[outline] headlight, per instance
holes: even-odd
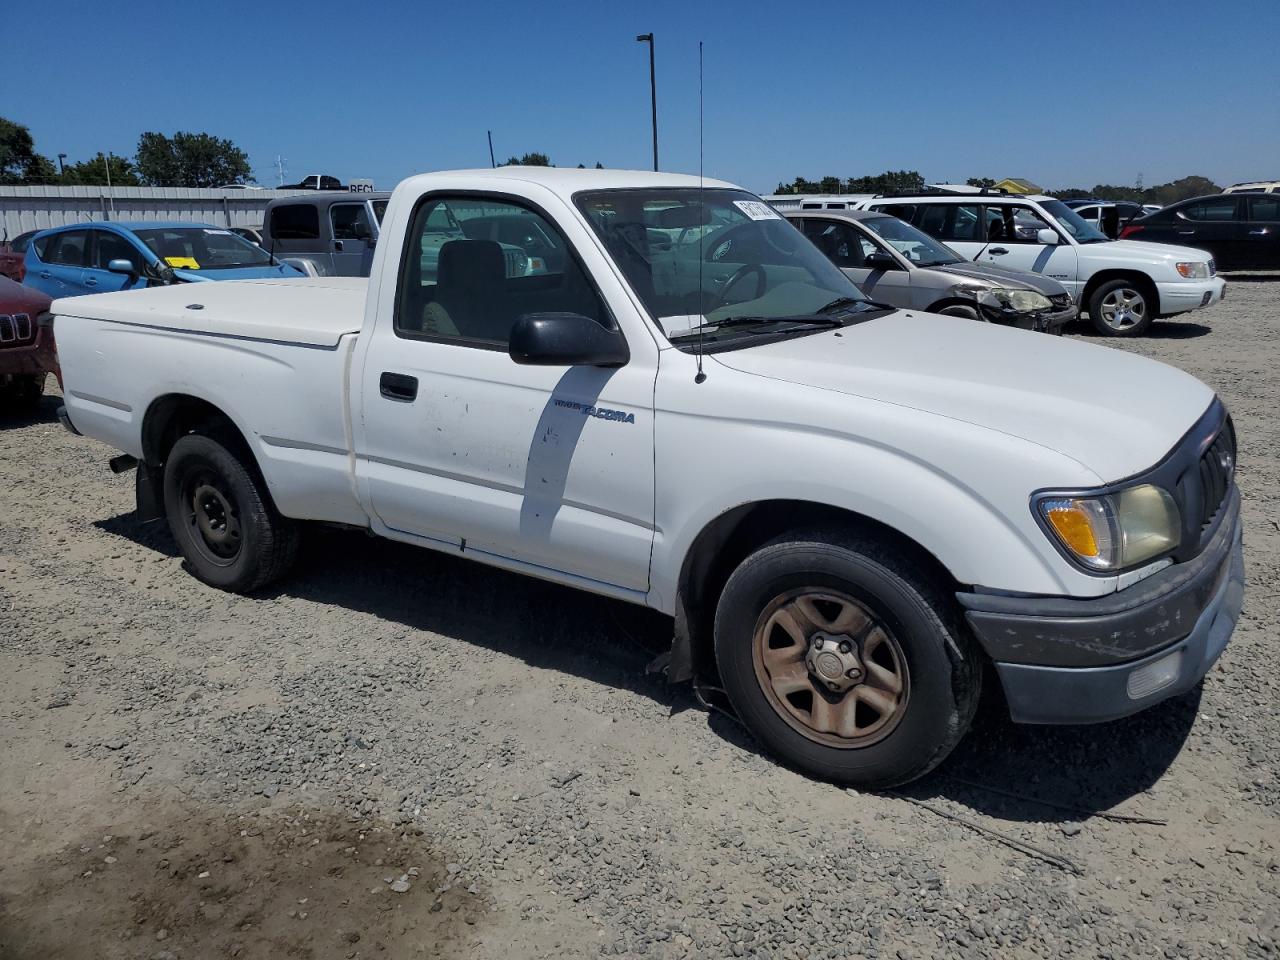
[[[1171,550],[1179,543],[1181,520],[1177,505],[1164,489],[1150,484],[1144,484],[1111,494],[1089,497],[1046,496],[1037,501],[1037,508],[1056,539],[1087,568],[1101,572],[1123,570]]]
[[[1210,270],[1210,266],[1208,262],[1177,262],[1176,267],[1177,271],[1182,277],[1190,279],[1208,279],[1211,275]]]
[[[1051,303],[1048,298],[1033,290],[1024,290],[996,288],[980,290],[977,296],[979,302],[997,309],[1025,313],[1051,309]]]

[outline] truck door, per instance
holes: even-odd
[[[658,354],[654,343],[629,343],[631,361],[620,367],[517,365],[508,354],[508,337],[515,320],[526,313],[572,312],[612,327],[615,318],[592,278],[607,273],[600,251],[582,245],[586,255],[601,263],[593,274],[552,220],[531,206],[504,196],[431,194],[413,212],[393,309],[380,300],[378,323],[365,348],[361,393],[363,433],[357,444],[358,463],[376,516],[390,531],[459,545],[465,550],[634,591],[646,590],[653,532],[653,396]],[[463,231],[438,244],[438,223],[505,216],[533,217],[561,255],[543,258],[542,272],[529,272],[528,253],[490,239],[472,239]]]
[[[367,276],[371,260],[372,241],[374,234],[367,206],[364,200],[331,204],[329,208],[333,272],[337,276]]]

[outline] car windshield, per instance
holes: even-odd
[[[209,270],[262,267],[271,266],[272,260],[269,253],[228,230],[210,227],[165,227],[135,230],[135,235],[158,257],[170,266],[178,269]]]
[[[1046,212],[1055,218],[1060,225],[1079,243],[1106,242],[1110,239],[1107,235],[1080,217],[1077,212],[1059,200],[1040,201],[1039,206]]]
[[[764,326],[772,321],[813,316],[834,303],[857,305],[867,301],[854,284],[805,237],[763,201],[744,191],[723,189],[647,188],[590,192],[577,195],[576,202],[652,316],[673,342],[691,336],[700,327],[749,318]],[[736,327],[735,336],[749,336],[755,331]]]
[[[914,227],[894,217],[885,216],[870,218],[860,221],[862,225],[876,233],[899,253],[918,267],[931,267],[963,262],[963,258],[946,246]]]

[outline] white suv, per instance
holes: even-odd
[[[1100,333],[1111,336],[1137,336],[1145,333],[1153,320],[1210,305],[1224,297],[1225,286],[1209,253],[1185,247],[1110,239],[1059,200],[1048,197],[985,193],[956,195],[932,194],[874,198],[860,202],[859,207],[891,213],[942,241],[965,257],[1047,275],[1067,286]]]

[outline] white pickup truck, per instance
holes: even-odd
[[[114,468],[136,467],[140,515],[166,518],[194,576],[226,590],[251,591],[288,571],[303,520],[348,526],[643,605],[673,616],[668,677],[721,683],[741,719],[777,757],[820,777],[871,788],[903,783],[935,767],[965,733],[990,664],[1017,722],[1092,723],[1132,713],[1198,684],[1227,644],[1242,602],[1241,532],[1231,420],[1211,389],[1178,370],[1113,349],[872,304],[812,244],[757,197],[725,183],[668,174],[523,168],[421,174],[400,184],[388,205],[371,277],[205,284],[60,300],[53,307],[69,428],[118,448]],[[502,232],[537,245],[540,273],[510,271],[501,242],[467,237],[435,244],[432,223],[498,218],[529,227]]]

